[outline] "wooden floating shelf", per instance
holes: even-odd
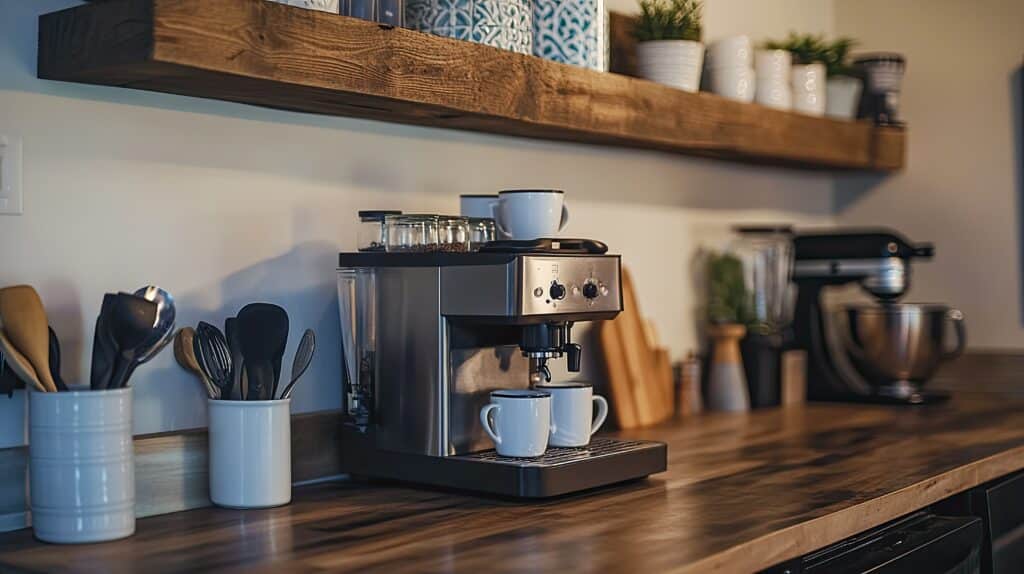
[[[903,167],[905,131],[809,116],[730,101],[707,93],[692,94],[624,75],[595,72],[480,45],[261,0],[106,0],[40,16],[39,26],[38,77],[46,79],[108,85],[231,101],[280,109],[571,142],[641,148],[724,159],[791,166],[888,171]]]

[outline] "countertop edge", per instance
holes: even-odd
[[[679,574],[692,574],[712,572],[756,572],[821,549],[832,544],[914,512],[954,495],[1005,475],[1024,469],[1024,444],[945,472],[906,487],[792,526],[786,527],[673,570]]]

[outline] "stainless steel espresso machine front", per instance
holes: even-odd
[[[579,371],[582,348],[572,340],[573,323],[614,318],[621,309],[619,256],[592,253],[595,241],[576,249],[510,250],[470,253],[340,253],[338,283],[346,375],[342,467],[351,474],[523,497],[555,496],[646,476],[666,469],[666,446],[662,443],[616,440],[596,436],[585,449],[551,448],[540,458],[519,459],[497,456],[481,426],[478,415],[493,389],[528,388],[532,382],[549,378],[548,361],[567,359],[569,371]]]

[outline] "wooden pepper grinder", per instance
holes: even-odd
[[[744,374],[739,342],[746,334],[746,327],[739,324],[717,324],[709,326],[708,333],[713,340],[713,348],[706,403],[709,410],[732,411],[747,411],[750,407],[747,384]]]

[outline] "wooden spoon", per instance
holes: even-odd
[[[206,376],[200,367],[197,359],[194,354],[194,346],[195,330],[191,327],[186,327],[179,330],[174,339],[174,344],[173,349],[175,358],[179,365],[189,372],[195,375],[203,383],[209,397],[215,399],[219,398],[219,391]]]
[[[30,363],[18,349],[14,347],[3,329],[0,329],[0,350],[3,354],[5,362],[11,369],[18,378],[27,384],[32,384],[39,392],[46,392],[47,390],[39,380],[34,369]]]
[[[0,314],[8,339],[32,366],[38,379],[48,392],[58,392],[49,369],[49,325],[43,305],[38,294],[32,286],[20,285],[0,289]]]

